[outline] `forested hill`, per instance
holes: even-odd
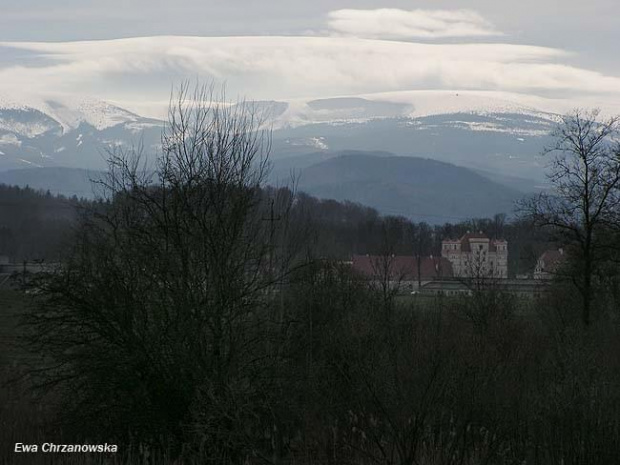
[[[14,261],[43,259],[48,260],[57,259],[60,254],[61,248],[76,217],[76,206],[80,203],[76,198],[70,199],[60,196],[56,196],[29,188],[22,188],[0,184],[0,255],[7,256]]]
[[[300,157],[299,189],[317,197],[353,201],[375,208],[383,214],[401,215],[415,220],[438,224],[446,222],[457,222],[471,218],[490,217],[498,213],[512,214],[515,201],[525,195],[519,191],[493,181],[469,169],[438,161],[423,158],[390,156],[383,153],[377,155],[360,152],[344,154],[326,159],[317,158],[315,165]]]

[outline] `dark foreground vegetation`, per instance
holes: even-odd
[[[45,258],[49,260],[59,260],[64,242],[76,219],[76,210],[84,203],[76,198],[70,199],[36,191],[32,189],[0,185],[0,255],[5,256],[18,263],[24,260],[37,260]]]
[[[26,291],[11,289],[0,291],[3,315],[7,322],[1,361],[6,384],[2,392],[2,460],[8,463],[171,463],[251,464],[563,464],[620,464],[620,324],[613,248],[583,267],[578,241],[571,241],[551,226],[548,232],[534,231],[528,221],[548,221],[549,209],[540,208],[520,222],[507,223],[502,216],[468,225],[432,227],[396,218],[383,218],[363,207],[318,201],[288,189],[263,188],[269,141],[249,107],[211,107],[209,93],[189,96],[183,90],[172,112],[154,177],[134,153],[111,156],[106,202],[83,205],[73,221],[71,241],[58,272],[28,277]],[[427,254],[435,252],[442,237],[453,237],[473,227],[498,237],[514,237],[517,270],[548,243],[563,238],[573,257],[565,275],[543,297],[526,301],[490,288],[457,298],[415,296],[405,301],[358,278],[343,261],[349,252]],[[15,455],[14,443],[119,444],[117,455],[64,456],[57,454]],[[592,239],[616,234],[608,214],[603,227],[596,223]],[[585,294],[583,272],[591,272]],[[582,318],[587,297],[588,319]],[[18,332],[24,344],[14,344]],[[21,328],[11,327],[20,316]]]
[[[519,316],[510,297],[484,293],[469,300],[441,300],[398,307],[357,283],[340,267],[324,265],[305,270],[304,278],[276,302],[265,301],[263,314],[245,320],[246,331],[232,343],[220,343],[221,349],[238,352],[220,358],[217,368],[212,366],[214,348],[194,350],[198,331],[177,335],[170,329],[136,329],[127,343],[93,342],[70,356],[74,377],[36,403],[13,390],[3,404],[3,447],[6,464],[18,461],[11,449],[14,442],[119,443],[118,463],[148,454],[159,463],[249,463],[277,463],[492,464],[533,463],[610,464],[619,462],[620,374],[618,358],[620,334],[617,320],[603,317],[584,334],[570,292],[555,294],[524,316]],[[39,455],[40,464],[61,459]],[[35,463],[32,456],[22,458],[23,463]]]

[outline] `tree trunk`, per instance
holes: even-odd
[[[591,250],[592,236],[590,231],[588,231],[586,236],[585,245],[583,252],[583,279],[581,292],[582,296],[582,322],[584,327],[588,327],[590,325],[591,315],[592,288],[592,265],[593,267]]]
[[[421,289],[421,256],[422,255],[418,254],[417,259],[417,265],[418,289],[418,293]]]
[[[584,270],[584,274],[582,296],[583,300],[582,304],[582,322],[585,327],[589,327],[591,320],[591,311],[592,289],[592,269],[591,260],[589,256],[585,258]]]

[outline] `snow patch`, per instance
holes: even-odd
[[[43,134],[55,128],[51,121],[50,122],[33,120],[32,122],[22,122],[6,117],[0,117],[0,130],[11,132],[30,138],[32,138]]]
[[[14,145],[19,147],[23,144],[22,143],[14,134],[7,134],[0,136],[0,144],[7,145]]]
[[[462,128],[477,132],[488,132],[503,133],[522,136],[544,136],[549,134],[549,130],[546,126],[542,129],[538,128],[537,129],[520,127],[508,127],[500,124],[489,122],[454,121],[450,121],[448,124],[458,128]],[[521,138],[522,142],[525,139]]]
[[[23,159],[19,158],[18,161],[22,162],[29,165],[35,166],[40,168],[43,167],[43,166],[33,162]]]
[[[85,123],[94,127],[98,130],[103,130],[120,124],[129,123],[139,124],[143,118],[131,112],[105,101],[87,97],[80,97],[69,95],[51,94],[49,95],[30,95],[12,96],[0,95],[0,109],[29,111],[27,110],[37,110],[60,124],[64,132],[76,129],[80,124]],[[45,126],[30,130],[32,134],[37,135],[44,132]],[[2,120],[0,120],[0,127],[2,127]]]
[[[158,122],[142,121],[144,122],[137,121],[125,123],[125,127],[130,130],[133,134],[137,134],[141,132],[146,129],[157,128],[163,127],[163,123]]]
[[[296,146],[313,147],[320,150],[328,150],[329,148],[328,144],[325,141],[325,137],[309,137],[309,138],[289,140],[286,141],[292,146]]]

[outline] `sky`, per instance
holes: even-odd
[[[464,89],[497,91],[573,100],[578,104],[620,102],[620,60],[616,60],[620,31],[616,23],[620,7],[617,0],[525,0],[502,2],[495,0],[392,0],[388,1],[354,0],[229,0],[225,2],[209,0],[56,0],[0,0],[0,97],[34,94],[76,94],[106,99],[136,110],[155,113],[160,102],[167,101],[172,87],[184,80],[226,82],[229,94],[258,99],[294,99],[434,89]]]

